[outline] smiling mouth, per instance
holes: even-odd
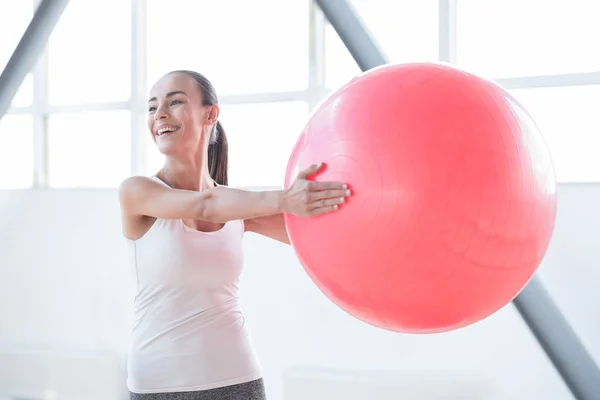
[[[165,135],[171,134],[176,132],[181,128],[177,127],[161,127],[157,132],[156,136],[159,137]]]

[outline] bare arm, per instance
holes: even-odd
[[[218,223],[224,223],[232,220],[254,218],[283,212],[283,203],[284,191],[280,190],[266,191],[249,191],[223,187],[217,187],[205,190],[200,192],[168,188],[146,177],[131,177],[124,181],[119,188],[119,198],[123,214],[130,217],[151,217],[165,219],[192,219],[208,221]]]
[[[245,221],[245,230],[249,232],[253,232],[286,244],[291,244],[287,231],[283,214],[277,214],[268,216],[249,219]]]
[[[252,191],[223,187],[217,187],[199,192],[168,188],[146,177],[132,177],[124,181],[119,188],[119,197],[123,215],[127,218],[140,218],[149,217],[165,219],[193,219],[219,223],[225,223],[232,220],[246,220],[285,212],[304,217],[311,217],[336,210],[348,194],[345,184],[337,182],[314,182],[306,179],[321,168],[318,166],[312,166],[299,174],[293,185],[287,190]]]

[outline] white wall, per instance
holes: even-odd
[[[524,400],[537,399],[573,399],[511,304],[487,320],[460,331],[428,336],[401,335],[373,328],[350,317],[329,302],[310,281],[297,261],[290,247],[249,234],[246,240],[247,265],[242,286],[244,304],[263,366],[270,400],[283,400],[284,376],[293,368],[303,368],[313,375],[321,373],[311,368],[354,376],[381,372],[385,376],[432,383],[445,377],[467,377],[474,387],[482,386],[487,394],[472,398]],[[117,198],[114,190],[0,191],[0,370],[15,366],[2,364],[2,350],[39,349],[61,352],[125,356],[133,293],[133,275],[128,263],[128,252],[121,237]],[[598,242],[600,235],[600,185],[561,185],[556,233],[541,271],[541,277],[596,360],[600,360],[600,313],[591,311],[600,303],[600,258]],[[290,379],[288,389],[298,384],[298,379]]]

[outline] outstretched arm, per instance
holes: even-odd
[[[193,219],[219,223],[224,223],[234,220],[245,220],[280,214],[285,212],[303,217],[312,217],[336,210],[346,195],[346,185],[338,182],[317,182],[308,180],[308,177],[318,171],[321,166],[317,164],[301,172],[292,186],[285,190],[259,191],[249,191],[221,186],[198,192],[170,188],[144,177],[132,177],[124,181],[119,188],[119,196],[125,229],[148,217],[167,219]]]
[[[284,214],[282,213],[273,215],[245,220],[245,231],[249,232],[253,232],[286,244],[291,244],[287,231],[285,223]]]

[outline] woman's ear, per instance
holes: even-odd
[[[209,123],[213,124],[217,122],[219,116],[220,110],[219,106],[217,105],[211,105],[207,113],[207,118],[209,122]]]

